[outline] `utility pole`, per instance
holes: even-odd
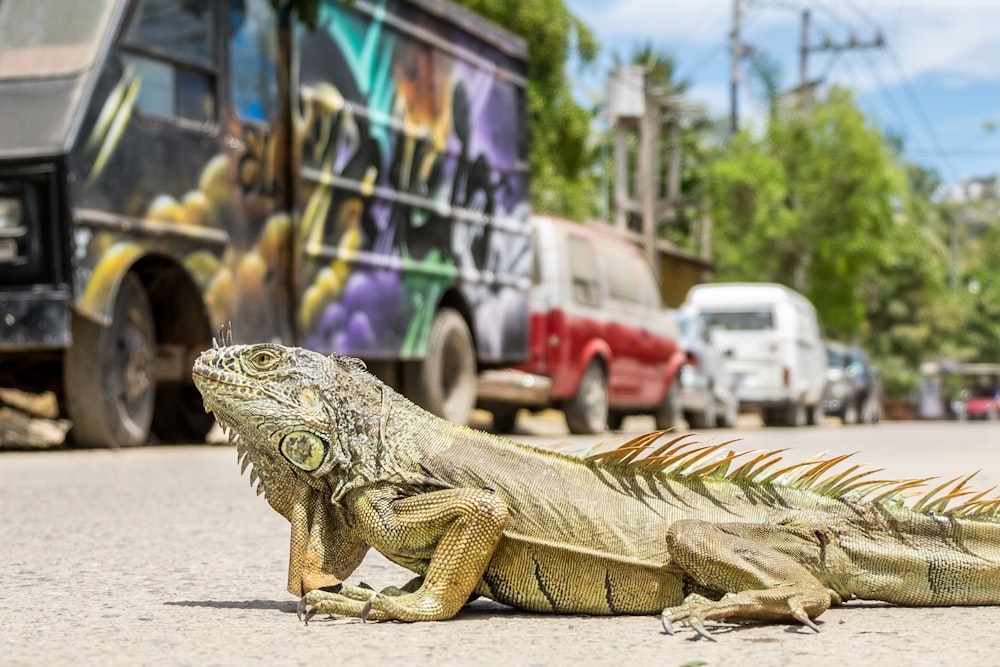
[[[731,101],[730,124],[730,133],[735,134],[738,129],[738,89],[740,77],[740,65],[743,54],[741,35],[742,7],[742,0],[733,0],[733,21],[730,46],[731,52],[731,82],[730,89]]]
[[[800,94],[804,95],[808,79],[808,65],[810,9],[802,9],[802,15],[801,40],[800,51],[799,84]]]
[[[803,9],[802,14],[802,33],[800,51],[799,91],[801,95],[805,96],[810,85],[808,78],[808,57],[811,52],[820,52],[825,51],[836,52],[872,48],[882,48],[886,45],[881,31],[876,31],[875,36],[869,41],[860,41],[852,31],[847,41],[838,43],[832,41],[829,37],[825,37],[821,43],[812,46],[809,39],[810,13],[808,9]]]

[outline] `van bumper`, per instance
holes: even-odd
[[[477,390],[478,402],[480,406],[492,404],[511,404],[526,407],[543,407],[549,404],[551,394],[552,382],[551,378],[514,369],[499,369],[486,371],[479,375]]]

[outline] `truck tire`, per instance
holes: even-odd
[[[510,434],[514,431],[516,424],[519,406],[505,404],[492,407],[492,421],[493,431],[496,433]]]
[[[568,429],[572,434],[596,434],[604,431],[608,418],[608,395],[606,375],[602,365],[597,360],[591,360],[584,372],[576,392],[572,398],[566,402],[563,409]]]
[[[72,318],[73,343],[66,353],[64,364],[64,390],[67,413],[72,422],[71,437],[75,445],[90,447],[125,447],[141,445],[148,441],[155,400],[154,364],[156,348],[154,323],[149,299],[139,278],[133,274],[127,274],[120,283],[110,325],[105,327],[77,315]]]
[[[155,409],[152,424],[152,431],[158,440],[165,443],[179,443],[194,444],[203,443],[215,422],[213,415],[205,411],[202,397],[193,383],[182,383],[172,382],[158,385],[156,389]]]
[[[451,308],[442,308],[436,315],[429,334],[426,356],[423,361],[413,365],[405,375],[406,393],[414,402],[440,417],[459,424],[467,424],[476,400],[476,355],[469,327],[459,312]]]

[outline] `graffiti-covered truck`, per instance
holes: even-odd
[[[235,341],[277,341],[361,357],[382,378],[439,415],[464,422],[475,404],[476,372],[526,357],[530,253],[527,193],[524,41],[443,0],[321,0],[308,25],[289,9],[275,10],[269,0],[4,0],[0,5],[0,385],[55,392],[71,423],[75,443],[121,447],[148,441],[197,441],[213,426],[190,380],[191,360],[224,326]]]

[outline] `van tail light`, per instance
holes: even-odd
[[[565,334],[565,315],[561,309],[554,309],[549,312],[547,322],[547,343],[550,348],[558,348],[564,344]]]
[[[685,362],[686,364],[696,368],[699,366],[700,360],[698,356],[695,352],[691,351],[686,351],[686,358]]]
[[[789,367],[785,366],[782,371],[783,377],[783,382],[786,387],[790,385],[791,373]]]

